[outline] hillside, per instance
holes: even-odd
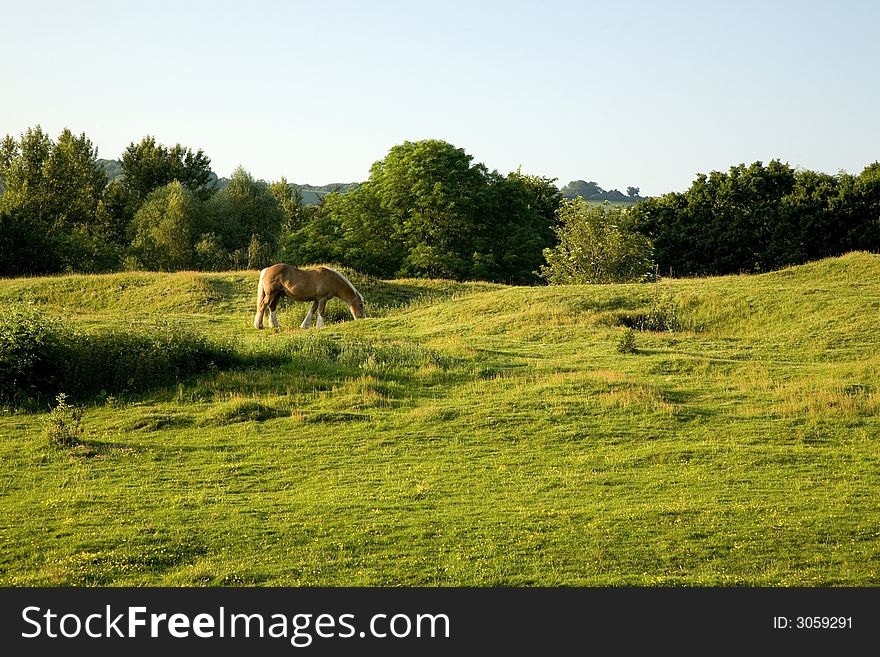
[[[596,183],[579,180],[571,181],[559,190],[563,197],[569,199],[580,196],[586,200],[598,203],[607,202],[614,204],[631,204],[648,198],[640,196],[638,188],[629,188],[633,193],[625,194],[616,189],[610,190],[605,190]],[[317,205],[327,193],[335,191],[343,193],[361,184],[356,182],[348,183],[334,183],[319,185],[292,183],[300,190],[304,205]],[[123,176],[121,160],[116,159],[98,159],[97,162],[107,175],[109,181],[115,180]],[[220,190],[229,183],[229,179],[212,174],[214,179],[208,185]]]
[[[319,204],[324,195],[332,191],[337,191],[344,193],[360,183],[333,183],[319,186],[293,183],[301,192],[303,204],[308,205],[314,205]],[[102,159],[98,158],[97,163],[105,173],[109,183],[123,176],[122,163],[119,159]],[[218,176],[212,172],[212,177],[207,186],[219,190],[226,186],[229,182],[229,178]],[[2,186],[0,186],[0,192],[2,192]]]
[[[82,403],[85,438],[76,448],[51,447],[45,438],[46,413],[17,409],[0,412],[0,507],[3,516],[0,585],[368,585],[485,586],[628,585],[874,586],[880,574],[878,483],[880,420],[880,256],[857,253],[757,276],[662,280],[659,284],[523,287],[416,280],[386,281],[350,275],[367,300],[368,320],[345,322],[347,310],[334,300],[326,330],[298,330],[306,304],[283,304],[280,330],[254,331],[252,321],[256,273],[143,273],[0,280],[0,308],[26,303],[91,328],[171,322],[222,341],[248,360],[147,392],[117,392]],[[617,351],[625,329],[661,319],[673,330],[635,331],[635,354]]]

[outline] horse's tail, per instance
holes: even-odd
[[[268,268],[265,268],[261,270],[258,282],[257,291],[257,303],[259,304],[265,297],[266,293],[263,285],[266,272]]]
[[[257,298],[256,313],[254,321],[254,326],[258,329],[262,328],[262,321],[266,306],[266,292],[264,288],[264,278],[268,268],[264,268],[260,273],[257,289]]]

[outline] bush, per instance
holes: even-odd
[[[147,328],[107,329],[89,332],[78,330],[59,320],[46,318],[29,309],[13,309],[0,320],[0,402],[17,403],[30,399],[54,398],[62,389],[76,399],[100,393],[109,394],[140,391],[171,384],[184,377],[231,364],[234,358],[230,348],[209,342],[205,337],[174,326],[164,325]]]
[[[641,331],[664,332],[674,332],[684,330],[685,326],[681,319],[679,306],[671,292],[667,291],[660,292],[655,286],[655,293],[651,303],[651,307],[645,312],[623,315],[618,318],[618,323],[627,327]]]
[[[627,328],[620,337],[617,347],[617,351],[622,354],[630,354],[637,353],[635,332],[631,328]]]
[[[203,336],[170,326],[158,326],[147,329],[140,328],[127,331],[115,329],[91,333],[79,332],[70,334],[63,350],[65,355],[64,362],[58,364],[60,377],[67,389],[80,397],[104,391],[108,393],[141,391],[174,383],[183,377],[228,364],[233,360],[230,349],[211,343]]]
[[[541,266],[540,275],[552,284],[623,283],[649,279],[654,268],[652,244],[648,238],[635,232],[630,226],[627,210],[609,205],[592,205],[579,197],[563,203],[558,210],[559,226],[554,229],[558,239],[556,247],[543,250],[547,265]]]
[[[49,443],[55,446],[66,447],[75,445],[80,443],[83,433],[81,422],[82,410],[68,404],[66,393],[59,393],[56,398],[56,406],[49,415],[46,430]]]
[[[677,302],[670,292],[656,293],[648,312],[641,319],[638,328],[643,331],[666,332],[680,331],[683,327]]]
[[[58,350],[61,337],[64,329],[58,321],[44,317],[28,307],[10,309],[0,317],[0,401],[13,402],[36,395],[40,392],[54,389],[55,384],[53,372],[50,362]]]

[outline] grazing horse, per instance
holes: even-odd
[[[327,301],[336,296],[348,305],[354,318],[359,319],[364,317],[364,298],[346,277],[335,269],[321,266],[314,269],[306,270],[280,263],[263,269],[260,274],[257,293],[257,304],[254,326],[257,330],[263,328],[263,319],[266,309],[270,310],[270,326],[275,327],[280,326],[276,316],[276,309],[279,299],[284,296],[296,301],[311,301],[312,305],[300,327],[309,328],[317,311],[316,328],[324,327],[324,312]]]

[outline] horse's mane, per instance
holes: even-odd
[[[324,268],[332,272],[341,278],[344,283],[352,290],[357,297],[359,297],[362,304],[364,303],[364,299],[362,295],[355,287],[345,275],[341,272],[334,268],[325,266]]]

